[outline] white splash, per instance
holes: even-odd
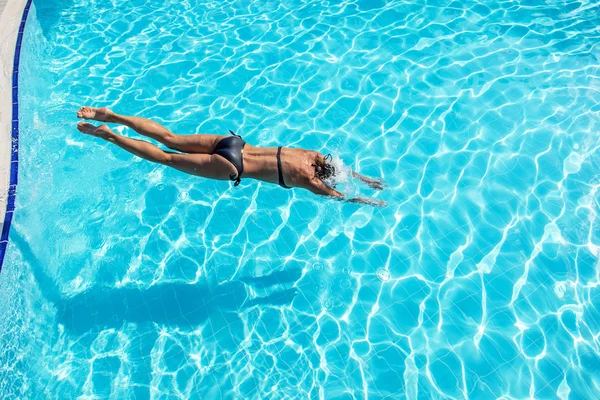
[[[332,187],[348,196],[354,195],[359,192],[359,188],[352,174],[352,169],[344,164],[342,160],[337,156],[333,156],[331,161],[331,165],[335,168],[336,173],[333,177],[323,180],[328,186]]]

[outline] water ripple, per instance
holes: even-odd
[[[1,393],[18,398],[39,397],[39,393],[64,393],[64,397],[153,397],[161,394],[181,398],[539,398],[598,397],[600,298],[598,284],[600,178],[598,5],[592,1],[501,2],[455,1],[315,1],[259,2],[225,1],[113,2],[55,0],[36,5],[28,21],[21,60],[21,183],[13,232],[0,284],[3,288]],[[190,177],[138,159],[110,145],[79,136],[72,115],[80,104],[106,105],[121,112],[154,118],[178,133],[226,133],[230,128],[259,146],[290,145],[330,152],[365,175],[383,177],[389,187],[381,198],[390,204],[384,210],[327,202],[308,193],[247,181],[239,187]],[[363,190],[347,180],[344,190]]]

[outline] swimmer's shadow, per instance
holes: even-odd
[[[232,281],[212,287],[206,284],[157,284],[147,289],[142,290],[134,288],[94,288],[70,298],[64,299],[56,305],[58,322],[74,333],[80,334],[97,328],[104,329],[110,327],[118,328],[127,322],[141,323],[148,322],[167,325],[174,325],[184,330],[193,330],[209,318],[228,319],[239,319],[238,312],[260,304],[283,305],[291,303],[296,294],[295,288],[285,290],[260,298],[248,299],[246,285],[240,281]]]
[[[208,319],[213,326],[222,326],[239,321],[239,312],[261,304],[280,305],[290,304],[297,293],[297,288],[288,288],[301,277],[302,271],[297,269],[277,271],[263,277],[249,277],[214,285],[206,283],[191,284],[181,283],[167,283],[157,284],[145,289],[134,288],[92,287],[72,297],[63,297],[52,278],[45,273],[28,243],[15,228],[13,236],[15,242],[28,259],[35,260],[31,264],[32,271],[44,297],[55,305],[57,312],[57,322],[75,334],[82,334],[89,331],[110,328],[119,328],[125,323],[153,323],[176,326],[183,330],[194,330]],[[249,287],[261,292],[270,287],[272,293],[263,297],[248,298]],[[281,285],[278,291],[274,292],[273,285]]]

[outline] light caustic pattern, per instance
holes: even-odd
[[[599,166],[599,8],[595,1],[516,1],[494,2],[406,1],[116,2],[55,0],[35,3],[27,25],[21,62],[21,172],[16,216],[2,276],[0,392],[7,397],[162,398],[332,399],[435,398],[600,398]],[[333,154],[363,174],[384,178],[389,188],[377,197],[390,203],[385,209],[326,201],[307,193],[245,180],[240,186],[194,178],[138,159],[113,146],[76,132],[75,110],[82,104],[111,107],[120,112],[154,118],[178,133],[224,133],[231,128],[254,145],[306,147]],[[348,181],[345,189],[374,194]],[[115,128],[126,135],[137,137],[130,129]]]

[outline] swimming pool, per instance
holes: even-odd
[[[599,193],[599,6],[594,2],[395,2],[364,1],[208,2],[33,1],[23,41],[20,72],[20,174],[16,210],[0,284],[3,299],[0,308],[0,392],[8,397],[165,398],[347,399],[420,398],[595,398],[600,396]],[[263,146],[289,145],[335,153],[362,173],[384,178],[389,188],[378,197],[390,204],[383,209],[324,201],[310,194],[246,180],[236,189],[230,183],[201,180],[144,161],[76,131],[75,111],[84,103],[156,119],[177,133],[240,133],[250,143]]]

